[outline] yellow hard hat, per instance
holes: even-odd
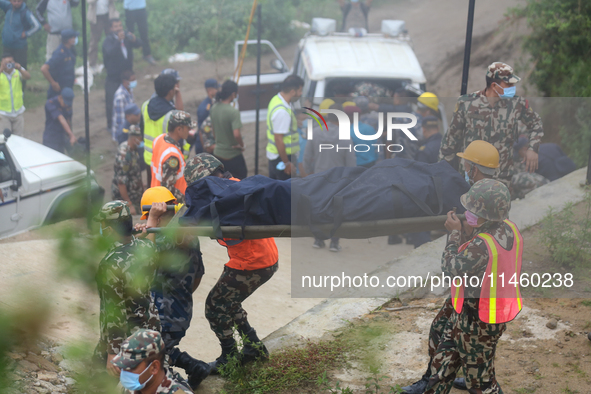
[[[141,200],[141,206],[148,205],[152,205],[153,203],[162,202],[167,203],[176,201],[176,199],[172,193],[165,187],[161,186],[158,186],[147,189],[144,193]],[[141,221],[147,218],[149,211],[142,211]]]
[[[489,168],[499,168],[499,154],[497,149],[491,144],[482,140],[475,140],[470,143],[464,152],[456,153],[459,157],[479,165]]]
[[[434,94],[430,92],[426,92],[422,94],[418,97],[418,102],[431,109],[437,112],[438,111],[439,101],[438,97]]]
[[[319,106],[320,111],[321,110],[324,110],[329,109],[334,103],[335,105],[335,101],[331,99],[324,99]]]
[[[342,106],[344,108],[351,106],[357,106],[357,104],[355,102],[351,101],[347,101],[343,103]]]

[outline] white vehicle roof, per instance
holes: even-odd
[[[16,135],[13,135],[8,139],[7,144],[21,168],[25,169],[29,169],[34,167],[38,167],[50,164],[68,162],[74,162],[83,166],[70,157],[43,145],[38,143]]]
[[[322,80],[326,78],[340,77],[353,78],[369,78],[408,79],[415,83],[426,83],[426,79],[419,63],[408,41],[385,37],[380,34],[370,34],[364,37],[353,37],[347,34],[337,34],[325,36],[310,35],[301,40],[302,57],[309,76],[313,80]]]

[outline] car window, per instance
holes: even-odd
[[[4,151],[0,149],[0,183],[1,183],[12,180],[13,178],[13,174],[11,169],[10,164]]]

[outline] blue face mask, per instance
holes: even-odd
[[[137,87],[137,80],[133,80],[135,81],[130,81],[129,87],[131,88],[129,89],[133,89]]]
[[[506,88],[502,88],[503,90],[503,94],[499,95],[500,98],[505,99],[512,98],[515,96],[516,92],[516,87],[514,86]]]
[[[465,171],[465,180],[469,185],[470,183],[470,179],[467,171]]]
[[[148,370],[152,363],[150,363],[142,373],[136,374],[125,370],[121,370],[120,377],[120,381],[122,386],[128,390],[132,391],[136,391],[144,389],[147,383],[151,380],[154,375],[151,375],[150,378],[143,383],[139,383],[139,378],[142,374]]]
[[[145,146],[143,141],[139,143],[137,147],[140,149],[143,149],[144,147]]]

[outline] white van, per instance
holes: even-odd
[[[0,135],[0,189],[4,201],[0,200],[0,238],[4,238],[39,226],[74,217],[80,217],[85,215],[87,208],[86,179],[87,167],[65,155],[43,145],[19,136],[11,136],[7,129],[4,135]],[[92,204],[102,204],[104,189],[98,185],[93,175],[91,180]]]
[[[299,43],[294,66],[290,69],[272,43],[266,40],[261,41],[262,45],[268,46],[277,57],[270,64],[278,72],[274,73],[261,74],[261,84],[260,119],[264,121],[269,101],[280,89],[281,82],[289,75],[296,74],[304,80],[303,97],[318,105],[323,98],[335,97],[336,87],[345,84],[350,86],[362,82],[373,82],[385,87],[392,91],[403,87],[418,95],[426,90],[426,78],[411,46],[411,42],[403,21],[391,20],[382,21],[382,33],[368,34],[364,29],[341,33],[336,32],[336,21],[331,19],[315,18],[312,25],[312,29]],[[256,99],[256,75],[242,75],[239,81],[238,104],[243,123],[254,122]],[[239,48],[244,42],[235,42],[235,65],[237,65]],[[256,45],[256,40],[249,40],[248,45]]]

